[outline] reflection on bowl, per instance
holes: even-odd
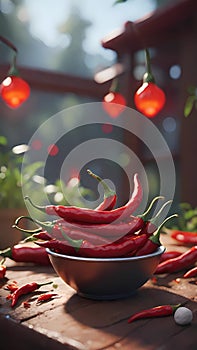
[[[56,253],[47,248],[47,252],[54,269],[64,282],[71,286],[81,296],[92,299],[103,300],[108,300],[128,297],[135,293],[136,290],[146,283],[153,274],[159,262],[161,254],[166,250],[161,245],[155,252],[147,255],[134,257],[116,258],[87,258],[64,255]]]

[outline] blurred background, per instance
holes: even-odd
[[[19,144],[26,144],[40,125],[53,115],[66,108],[88,102],[102,101],[103,97],[109,90],[111,78],[106,76],[102,84],[98,84],[94,78],[97,73],[119,62],[125,63],[125,56],[127,60],[127,81],[122,75],[122,92],[126,96],[128,106],[134,108],[133,97],[136,88],[140,86],[145,69],[144,62],[144,53],[142,49],[135,49],[119,51],[103,47],[102,41],[111,32],[124,28],[125,23],[129,21],[134,22],[151,15],[156,10],[162,9],[166,6],[176,4],[180,1],[154,0],[130,0],[114,5],[114,0],[93,1],[89,0],[55,0],[0,0],[0,34],[12,42],[18,48],[17,65],[22,75],[31,86],[31,96],[19,109],[10,109],[1,99],[0,104],[0,135],[7,137],[9,148]],[[152,59],[152,66],[158,85],[162,87],[166,94],[167,100],[165,107],[152,121],[164,137],[173,155],[176,169],[177,182],[174,206],[181,201],[187,201],[194,205],[196,201],[196,185],[194,181],[196,175],[196,165],[194,161],[196,145],[194,132],[196,125],[195,107],[187,119],[184,115],[184,108],[188,93],[188,87],[196,84],[196,45],[191,33],[195,33],[193,26],[193,13],[192,8],[188,14],[187,21],[182,24],[182,18],[174,18],[176,29],[172,28],[173,39],[162,38],[159,33],[155,33],[154,45],[151,49]],[[120,205],[127,199],[127,190],[125,190],[125,173],[114,165],[103,160],[103,162],[89,165],[101,176],[112,179],[119,190]],[[154,160],[143,145],[138,146],[134,140],[134,150],[142,160],[148,175],[151,189],[150,198],[158,194],[159,183],[157,177],[157,171]],[[2,81],[6,76],[13,54],[4,44],[0,42],[0,76]],[[116,135],[115,129],[110,136],[121,140],[125,139],[131,147],[133,142],[128,135]],[[79,131],[70,136],[70,140],[81,143],[81,135]],[[95,184],[84,176],[81,184],[93,188]],[[85,131],[87,138],[89,133],[99,138],[99,129]],[[57,174],[50,172],[49,183],[57,181]],[[165,159],[165,154],[161,151],[161,158]],[[73,123],[71,114],[69,123]],[[133,46],[132,42],[127,44]]]

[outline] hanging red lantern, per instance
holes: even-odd
[[[8,73],[8,75],[3,81],[0,86],[0,94],[2,98],[9,107],[13,108],[17,108],[21,106],[28,98],[30,94],[30,88],[27,82],[20,77],[17,69],[15,59],[16,61],[16,57],[15,55],[13,62],[13,63]]]
[[[102,102],[103,106],[103,109],[113,118],[117,118],[123,111],[125,109],[126,103],[125,97],[119,92],[118,91],[118,84],[117,79],[114,79],[110,88],[110,90],[104,97]]]
[[[136,106],[138,110],[148,117],[151,118],[155,117],[164,106],[166,99],[166,97],[164,91],[155,84],[155,80],[153,75],[152,74],[150,64],[150,58],[148,50],[146,48],[145,53],[146,51],[146,57],[147,71],[144,75],[143,79],[143,83],[141,87],[137,90],[134,96],[134,101]]]

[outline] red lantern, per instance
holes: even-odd
[[[0,93],[2,98],[9,107],[14,108],[18,108],[23,103],[27,100],[30,94],[30,88],[28,84],[21,78],[19,76],[9,75],[8,77],[4,79],[0,86]]]
[[[155,80],[151,72],[150,61],[148,50],[146,50],[146,55],[147,71],[144,75],[143,79],[143,83],[141,87],[137,90],[134,96],[134,101],[136,106],[138,110],[148,117],[151,118],[157,115],[164,105],[166,100],[166,98],[165,94],[162,89],[158,87],[155,83]]]
[[[114,79],[111,86],[109,93],[108,93],[104,96],[102,104],[103,104],[103,109],[113,118],[117,118],[125,108],[126,104],[126,101],[123,95],[119,92],[118,91],[118,84],[117,79]]]

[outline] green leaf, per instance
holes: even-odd
[[[3,146],[7,145],[7,141],[6,137],[2,136],[0,136],[0,145],[4,145]]]
[[[115,5],[119,3],[123,3],[127,1],[128,0],[116,0],[113,5]]]
[[[189,96],[186,101],[184,109],[184,116],[187,117],[189,116],[193,108],[194,104],[194,103],[197,99],[197,97],[195,96]]]
[[[188,93],[191,95],[196,95],[197,89],[197,87],[195,86],[189,86],[187,89]]]

